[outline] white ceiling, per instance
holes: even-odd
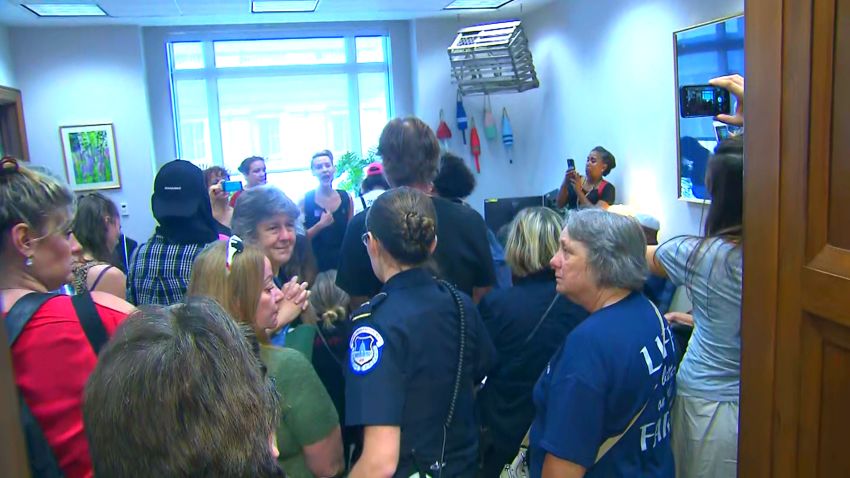
[[[441,9],[452,0],[320,0],[315,13],[291,13],[251,14],[250,0],[22,0],[0,0],[0,25],[17,26],[71,26],[120,25],[158,26],[177,25],[202,25],[266,23],[391,20],[403,20],[441,16],[464,16],[472,14],[480,15],[482,11],[445,11]],[[40,18],[21,6],[22,3],[88,3],[97,2],[111,17],[65,18]],[[522,12],[528,11],[555,0],[515,0],[494,12],[499,18],[516,17]]]

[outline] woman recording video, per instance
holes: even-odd
[[[566,207],[573,209],[595,206],[606,209],[615,202],[616,192],[614,185],[602,178],[608,175],[616,166],[616,161],[614,156],[602,146],[597,146],[591,150],[587,157],[585,170],[586,176],[581,176],[575,168],[574,164],[570,165],[568,159],[568,167],[558,194],[557,203],[558,208]]]

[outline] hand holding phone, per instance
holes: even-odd
[[[726,124],[736,126],[744,126],[744,78],[739,75],[735,74],[726,76],[714,78],[709,81],[709,84],[720,87],[732,93],[736,100],[736,105],[734,115],[724,114],[717,115],[717,120]]]

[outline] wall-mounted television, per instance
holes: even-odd
[[[678,197],[683,200],[703,203],[710,198],[705,183],[705,174],[709,157],[713,152],[718,142],[732,133],[729,128],[710,117],[685,118],[681,116],[679,104],[679,91],[682,86],[706,84],[711,78],[733,74],[744,75],[744,15],[736,15],[705,23],[674,32],[674,52],[676,92]]]
[[[528,197],[500,198],[486,199],[484,205],[484,212],[485,222],[487,226],[493,233],[498,235],[499,231],[504,225],[509,224],[520,211],[528,207],[539,207],[544,205],[543,196],[530,196]]]

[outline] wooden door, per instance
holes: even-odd
[[[5,327],[0,326],[0,378],[0,476],[7,477],[17,477],[26,478],[30,476],[25,444],[21,429],[20,422],[17,390],[14,381],[10,354],[7,346],[8,342]]]
[[[742,370],[739,477],[850,477],[850,448],[846,447],[850,424],[850,0],[746,0],[746,120],[744,251],[744,290],[742,324]]]

